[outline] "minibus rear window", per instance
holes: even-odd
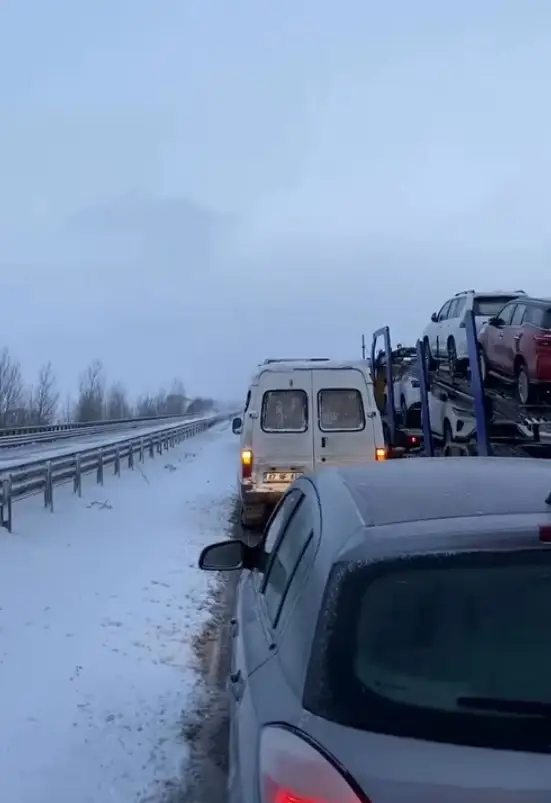
[[[332,389],[321,389],[318,394],[318,408],[319,426],[322,431],[362,431],[365,427],[365,413],[361,393],[356,389]]]
[[[291,390],[270,390],[265,392],[263,397],[261,417],[261,427],[264,432],[305,432],[308,427],[308,397],[304,390],[293,389]]]

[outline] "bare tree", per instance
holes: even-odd
[[[24,403],[23,383],[21,372],[21,367],[18,361],[12,359],[7,348],[4,348],[0,353],[0,426],[12,426],[24,423],[25,414]]]
[[[155,415],[164,415],[166,410],[166,403],[167,395],[165,389],[162,387],[154,397]]]
[[[155,398],[150,394],[145,394],[138,398],[135,408],[135,415],[140,418],[151,417],[155,416],[157,413],[157,403]]]
[[[126,392],[121,383],[115,383],[109,390],[107,396],[105,413],[108,420],[126,419],[131,417],[131,408],[128,402]]]
[[[30,424],[37,425],[46,425],[50,424],[55,420],[58,408],[59,396],[56,380],[51,362],[47,362],[40,370],[36,388],[31,388],[29,393],[28,406],[28,418]]]
[[[132,417],[133,411],[125,389],[120,382],[113,383],[107,391],[103,366],[100,360],[93,360],[80,376],[78,397],[75,404],[68,395],[62,406],[51,361],[42,366],[36,384],[27,390],[24,386],[20,363],[12,357],[6,347],[0,353],[0,426],[17,426],[26,424],[47,425],[59,418],[67,422],[88,422],[99,421],[106,417],[110,419],[124,419]],[[155,394],[147,393],[137,399],[134,411],[135,416],[144,417],[165,415],[178,416],[186,412],[199,413],[212,409],[213,400],[204,398],[196,398],[192,401],[186,396],[184,383],[178,379],[173,379],[168,394],[163,387]]]
[[[175,379],[170,388],[168,395],[166,396],[164,410],[163,414],[176,416],[185,414],[188,401],[185,392],[185,388],[183,383],[181,380]]]
[[[84,373],[81,375],[79,383],[79,395],[76,406],[76,420],[79,422],[90,422],[102,420],[104,412],[105,386],[105,382],[102,362],[96,359],[92,361]]]
[[[62,417],[63,423],[72,423],[75,419],[75,405],[70,395],[71,394],[67,394],[63,408]]]

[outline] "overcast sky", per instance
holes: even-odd
[[[94,357],[102,358],[111,379],[121,378],[133,393],[182,377],[190,393],[241,398],[253,366],[267,355],[359,357],[361,333],[389,323],[399,340],[415,342],[432,312],[457,290],[506,288],[551,295],[551,105],[551,3],[547,0],[463,0],[460,4],[438,0],[152,0],[4,0],[0,4],[0,276],[1,341],[21,360],[29,380],[44,360],[53,359],[63,391],[73,388],[80,370]]]

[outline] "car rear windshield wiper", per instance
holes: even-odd
[[[500,713],[508,713],[516,715],[522,715],[547,718],[551,718],[551,702],[546,702],[486,697],[477,697],[461,696],[456,699],[456,703],[458,707],[484,711],[494,711]]]

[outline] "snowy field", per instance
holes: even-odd
[[[195,568],[201,546],[225,536],[235,486],[238,443],[227,422],[197,436],[133,471],[124,469],[120,478],[110,477],[102,489],[86,476],[81,500],[67,486],[56,490],[56,513],[45,512],[39,498],[18,502],[15,533],[0,535],[0,800],[12,803],[129,803],[161,800],[165,783],[185,773],[186,747],[180,738],[181,718],[198,677],[190,666],[192,639],[206,619],[212,577]]]

